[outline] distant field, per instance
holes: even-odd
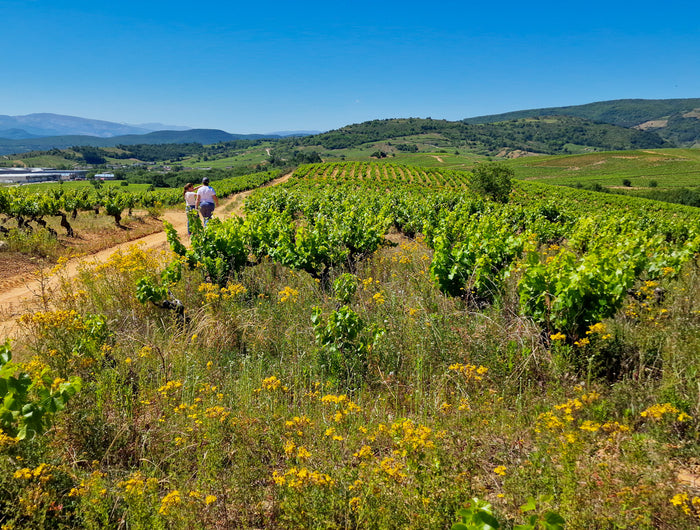
[[[0,161],[3,167],[10,167],[14,166],[19,167],[44,167],[55,168],[68,166],[72,168],[78,164],[68,160],[64,157],[59,155],[54,155],[44,154],[44,155],[21,157],[23,158],[17,158],[13,155],[7,155],[0,157]]]
[[[199,156],[188,157],[173,163],[187,167],[198,168],[218,168],[220,169],[244,165],[249,166],[262,163],[269,158],[268,151],[274,146],[271,143],[254,146],[234,156],[218,159],[214,159],[204,160]]]
[[[550,184],[569,186],[579,184],[586,186],[598,184],[605,187],[623,187],[623,180],[628,179],[632,188],[649,188],[652,181],[656,181],[658,188],[691,187],[700,187],[700,150],[692,149],[660,149],[654,150],[603,152],[576,155],[523,157],[505,162],[514,169],[517,178],[528,180],[543,180]]]
[[[303,148],[304,151],[317,151],[322,159],[327,162],[348,161],[361,161],[365,162],[373,160],[384,161],[418,166],[468,170],[478,161],[486,160],[486,157],[468,152],[454,154],[460,150],[453,148],[443,148],[435,149],[434,145],[416,143],[420,151],[415,153],[400,151],[393,145],[387,145],[384,141],[358,147],[329,151],[319,146]],[[386,152],[388,156],[383,159],[370,158],[377,150]]]

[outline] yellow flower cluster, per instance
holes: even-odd
[[[505,476],[507,468],[505,466],[501,465],[499,466],[498,466],[494,469],[494,473],[500,476]]]
[[[369,290],[372,286],[374,284],[379,285],[379,280],[376,280],[371,277],[369,277],[365,279],[361,279],[362,284],[364,290]]]
[[[228,284],[227,287],[221,289],[222,298],[227,299],[236,297],[244,294],[248,291],[242,284],[238,283],[234,284]]]
[[[385,303],[385,299],[382,292],[381,291],[376,293],[373,296],[373,300],[377,305],[381,305]]]
[[[288,286],[286,286],[283,290],[278,293],[279,303],[284,303],[290,301],[294,303],[298,301],[299,291]]]
[[[19,441],[18,438],[9,436],[0,428],[0,449],[11,446],[15,444]]]
[[[398,255],[399,256],[395,255],[392,257],[392,262],[397,263],[403,264],[407,264],[411,263],[411,259],[410,255],[402,253]]]
[[[606,325],[601,322],[591,325],[586,333],[587,335],[590,334],[596,333],[597,334],[601,334],[605,333],[606,329]]]
[[[285,429],[299,429],[308,426],[312,426],[313,422],[306,416],[296,416],[291,420],[285,421]]]
[[[15,479],[32,480],[37,480],[40,482],[45,483],[49,481],[52,477],[50,473],[51,469],[52,469],[50,465],[41,462],[35,469],[27,468],[23,468],[16,471],[13,476]]]
[[[589,326],[589,328],[586,332],[586,335],[590,335],[595,334],[600,335],[603,340],[609,339],[613,336],[609,333],[606,333],[607,329],[605,325],[601,322]]]
[[[220,298],[219,287],[211,283],[203,283],[198,286],[198,292],[204,293],[205,301],[206,303],[210,303],[215,301]]]
[[[385,457],[375,469],[376,474],[382,472],[398,482],[402,482],[407,476],[402,470],[406,467],[403,463],[391,457]]]
[[[23,363],[18,363],[22,371],[23,371],[29,375],[33,381],[39,381],[44,373],[44,372],[49,370],[49,367],[44,363],[37,357],[33,357],[32,359],[27,362]]]
[[[85,325],[80,314],[74,310],[58,310],[54,311],[38,312],[32,314],[25,314],[20,317],[20,323],[27,325],[34,324],[44,329],[62,329],[68,331],[79,331],[85,329]]]
[[[663,404],[655,404],[641,412],[641,416],[647,418],[657,420],[661,420],[666,414],[677,414],[676,420],[680,422],[686,421],[692,417],[685,413],[680,413],[680,411],[669,403],[665,403]]]
[[[463,375],[467,381],[471,380],[475,381],[479,381],[483,380],[483,376],[488,372],[488,368],[483,366],[476,367],[476,365],[455,363],[449,366],[448,370],[454,371]]]
[[[573,421],[573,412],[582,409],[583,405],[582,400],[575,398],[564,403],[559,405],[555,405],[555,410],[563,411],[564,415],[564,419],[569,422]]]
[[[88,292],[83,289],[79,289],[66,293],[61,299],[63,303],[70,304],[71,302],[84,303],[88,298]]]
[[[342,441],[344,438],[341,436],[336,434],[336,430],[335,427],[328,427],[325,432],[325,436],[330,437],[335,441]]]
[[[686,493],[680,493],[675,495],[670,499],[670,503],[680,508],[685,514],[691,516],[693,515],[700,520],[700,497],[694,496],[692,498]]]
[[[348,399],[347,395],[337,395],[327,394],[320,399],[322,403],[339,406],[339,410],[335,412],[333,419],[336,423],[340,423],[349,414],[353,412],[358,412],[362,410],[357,404]]]
[[[178,505],[182,502],[181,496],[178,490],[174,490],[165,495],[165,496],[162,500],[158,513],[162,515],[166,515],[170,513],[173,508]]]
[[[124,481],[121,481],[116,485],[130,495],[142,496],[148,492],[155,492],[158,488],[158,480],[154,478],[146,478],[138,471],[130,476],[130,478]]]
[[[601,424],[588,420],[584,420],[579,426],[579,429],[584,431],[593,432],[597,432],[602,426]]]
[[[179,390],[182,386],[182,382],[178,380],[173,380],[168,382],[164,385],[159,388],[158,391],[164,398],[167,398],[169,393]]]
[[[188,495],[189,498],[194,499],[198,501],[203,501],[205,505],[209,505],[217,501],[217,497],[214,495],[207,495],[205,496],[200,492],[196,490],[191,490]]]
[[[68,263],[69,259],[67,256],[62,256],[58,258],[58,259],[55,266],[54,266],[49,274],[54,275],[64,268],[67,263]]]
[[[336,482],[329,475],[309,470],[305,467],[301,468],[292,467],[283,474],[279,474],[277,471],[273,472],[273,479],[278,486],[286,486],[299,492],[308,486],[333,487]]]
[[[539,415],[537,421],[535,432],[540,433],[544,427],[545,428],[550,431],[555,431],[560,429],[564,427],[564,423],[554,412],[549,411]]]
[[[619,433],[630,432],[630,426],[623,425],[617,422],[607,422],[602,424],[601,428],[605,431],[609,433]]]
[[[245,294],[247,290],[241,283],[229,284],[225,287],[220,288],[214,284],[205,282],[198,286],[198,292],[204,293],[205,301],[207,303],[212,303],[220,298],[226,300]]]
[[[558,333],[550,335],[550,339],[553,341],[562,341],[566,339],[566,335],[560,332],[558,332]]]
[[[285,392],[288,390],[288,387],[282,385],[282,382],[274,375],[264,379],[261,384],[261,387],[254,390],[255,393],[259,393],[263,390],[271,391],[281,390]]]
[[[413,451],[421,451],[425,449],[430,449],[436,446],[431,438],[432,432],[431,428],[418,424],[417,426],[411,419],[406,419],[394,423],[388,428],[388,432],[395,442],[397,446],[402,449],[409,449]]]
[[[297,446],[292,440],[288,440],[284,446],[285,455],[291,458],[296,458],[301,460],[305,460],[311,457],[310,451],[304,446]]]
[[[110,268],[114,268],[121,272],[141,273],[147,270],[153,270],[157,268],[160,260],[165,259],[169,252],[157,252],[152,250],[148,250],[138,245],[132,245],[125,251],[118,249],[104,262],[96,265],[93,270],[97,273],[103,272]]]
[[[359,450],[354,453],[353,454],[354,457],[360,459],[368,458],[372,456],[373,454],[371,447],[367,445],[363,445]]]
[[[69,497],[78,497],[86,495],[91,488],[96,484],[100,482],[101,479],[105,477],[105,474],[99,471],[94,471],[87,480],[81,480],[80,485],[71,489],[69,493]],[[100,488],[98,493],[102,496],[106,496],[107,492],[105,488]]]
[[[214,406],[206,409],[204,413],[205,417],[212,419],[218,419],[221,424],[230,416],[231,412],[227,408],[220,406]]]
[[[585,405],[589,405],[600,398],[600,394],[594,391],[582,394],[579,398],[571,399],[554,407],[555,411],[548,411],[539,415],[535,427],[535,432],[539,433],[543,430],[553,431],[558,431],[563,430],[566,425],[574,422],[574,413],[583,409]],[[585,420],[579,425],[579,429],[584,431],[595,432],[600,429],[601,425],[590,421]],[[572,443],[571,439],[567,440]]]

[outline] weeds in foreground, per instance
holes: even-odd
[[[333,270],[334,290],[308,276],[265,261],[230,278],[224,285],[205,282],[200,271],[186,271],[168,289],[186,307],[184,324],[170,311],[136,300],[136,284],[143,276],[159,283],[171,255],[148,253],[136,247],[116,255],[104,265],[86,267],[75,280],[65,279],[49,310],[23,317],[31,339],[24,344],[22,371],[41,362],[57,377],[81,375],[83,387],[56,416],[50,431],[19,442],[11,432],[1,439],[0,519],[6,527],[261,528],[449,528],[480,500],[502,527],[543,528],[563,517],[568,527],[696,528],[699,494],[678,477],[697,474],[698,399],[690,390],[697,381],[688,353],[698,344],[698,276],[690,266],[680,283],[666,285],[667,298],[643,320],[621,314],[588,330],[587,343],[571,344],[558,337],[547,337],[498,303],[479,311],[440,294],[428,278],[424,246],[408,240],[394,248],[382,249],[349,276]],[[598,359],[615,351],[622,369],[612,379],[592,365],[571,363],[572,357]],[[362,365],[362,381],[349,381],[328,369],[330,356]],[[669,338],[663,342],[653,339],[658,332]]]

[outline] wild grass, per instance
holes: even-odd
[[[396,246],[383,248],[359,264],[344,288],[331,286],[346,270],[334,270],[329,285],[265,260],[233,277],[224,288],[203,282],[199,270],[185,271],[170,293],[187,308],[183,315],[136,301],[135,284],[143,275],[155,278],[173,257],[168,253],[149,253],[135,247],[63,281],[49,312],[24,316],[27,339],[14,347],[32,359],[20,365],[29,374],[45,369],[58,378],[80,374],[84,387],[58,415],[48,433],[28,440],[3,439],[0,520],[8,528],[42,527],[219,528],[450,528],[459,509],[475,497],[489,501],[504,527],[526,520],[520,508],[532,496],[539,511],[554,510],[566,519],[568,528],[697,528],[699,493],[687,481],[697,474],[699,410],[697,350],[700,340],[700,281],[697,262],[689,264],[677,283],[665,279],[663,300],[647,296],[658,286],[638,285],[639,293],[615,317],[591,328],[586,343],[576,347],[548,335],[516,313],[513,284],[493,305],[479,309],[440,293],[429,276],[430,252],[421,241],[399,238]],[[355,314],[362,323],[357,334],[345,333],[344,344],[320,341],[314,313],[326,324],[340,314]],[[341,379],[327,363],[333,346],[365,356],[363,381]],[[594,360],[614,357],[624,369],[611,378]],[[592,359],[582,365],[571,359]]]

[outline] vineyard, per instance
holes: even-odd
[[[497,528],[696,528],[700,520],[699,399],[700,297],[700,213],[699,209],[510,179],[505,165],[485,163],[470,173],[388,163],[334,162],[300,166],[286,184],[258,189],[245,200],[245,216],[211,220],[205,229],[191,213],[192,239],[185,241],[166,223],[170,252],[150,253],[135,247],[69,277],[56,267],[61,285],[39,311],[26,313],[19,321],[26,338],[0,350],[1,434],[0,522],[6,528]],[[99,207],[107,212],[130,207],[126,196],[95,193],[80,204],[73,194],[24,195],[13,190],[0,196],[3,214],[17,224]],[[133,199],[140,207],[182,200],[177,190]],[[246,187],[259,187],[274,175],[254,175]]]
[[[121,226],[121,221],[125,211],[130,215],[135,210],[155,210],[174,205],[182,202],[182,190],[169,188],[155,189],[139,192],[124,191],[115,186],[103,188],[87,187],[64,189],[61,185],[42,190],[37,190],[20,187],[0,187],[0,214],[4,216],[4,221],[0,228],[0,233],[7,234],[10,230],[8,226],[22,230],[33,230],[33,224],[46,229],[56,237],[57,232],[46,220],[57,217],[67,237],[75,237],[75,232],[69,220],[76,218],[80,212],[103,213],[113,218],[117,226]],[[260,186],[277,176],[277,172],[265,172],[217,181],[218,193],[221,197]]]

